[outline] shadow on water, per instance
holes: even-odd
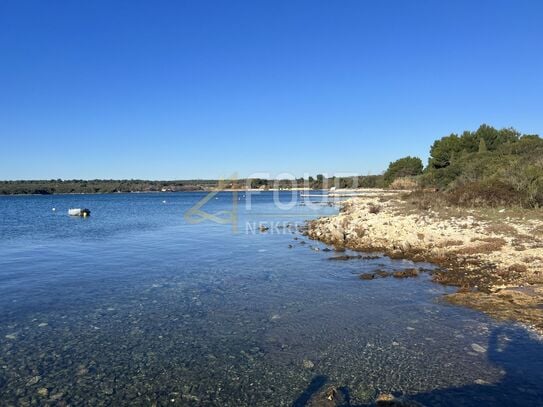
[[[306,406],[312,397],[322,391],[324,387],[328,380],[326,376],[321,375],[317,375],[312,379],[310,383],[301,395],[296,399],[292,405],[292,407],[301,407]]]
[[[476,406],[480,407],[501,406],[543,406],[543,341],[531,338],[526,331],[508,327],[501,327],[493,330],[488,340],[487,356],[489,363],[500,369],[503,375],[502,379],[496,383],[486,383],[439,389],[424,393],[413,394],[398,400],[398,403],[382,404],[389,406],[413,406],[417,405],[430,406]],[[332,383],[327,383],[326,376],[316,376],[298,399],[293,403],[293,407],[309,406],[314,407],[368,407],[376,404],[361,404],[351,403],[349,399],[349,392],[347,388],[338,388],[339,397],[333,398],[326,394],[331,387]]]

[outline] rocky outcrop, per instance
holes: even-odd
[[[365,252],[381,252],[393,258],[402,258],[433,263],[442,267],[442,271],[433,273],[433,279],[437,282],[460,287],[459,293],[455,298],[455,303],[461,303],[462,293],[477,292],[494,295],[506,289],[512,290],[528,286],[537,288],[530,291],[536,305],[533,312],[523,314],[537,315],[530,321],[543,331],[543,296],[539,287],[543,287],[543,213],[534,211],[526,212],[509,210],[444,208],[419,209],[397,197],[361,197],[348,200],[343,204],[339,214],[335,216],[320,218],[309,223],[306,233],[310,238],[322,241],[339,249],[348,248]],[[412,276],[404,271],[393,275],[398,278]],[[471,295],[469,303],[472,307],[474,302]],[[369,275],[360,278],[371,279]]]

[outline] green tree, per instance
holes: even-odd
[[[452,134],[434,142],[430,150],[430,154],[429,167],[435,169],[445,168],[450,165],[453,159],[462,149],[462,144],[460,138],[456,134]]]
[[[384,175],[384,178],[386,185],[390,185],[395,179],[401,177],[416,176],[422,174],[423,166],[422,162],[420,158],[408,156],[390,163],[388,168]]]
[[[519,140],[520,134],[515,130],[511,128],[506,128],[499,130],[489,125],[483,124],[473,134],[479,139],[483,138],[488,150],[491,151],[498,149],[502,145],[508,143],[513,143]]]

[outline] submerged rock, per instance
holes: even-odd
[[[376,400],[376,405],[379,406],[394,406],[393,402],[395,401],[395,397],[393,395],[385,393],[379,394]]]
[[[364,273],[359,275],[360,280],[370,280],[380,278],[387,278],[391,276],[393,274],[390,272],[388,272],[384,270],[378,270],[372,273]]]
[[[379,256],[373,256],[353,255],[336,255],[338,256],[329,257],[328,260],[337,261],[341,261],[354,260],[358,259],[359,260],[371,260],[378,259],[381,257]]]
[[[338,255],[340,256],[329,257],[328,260],[335,261],[343,261],[355,259],[362,259],[362,256],[360,255]]]
[[[347,398],[342,390],[333,386],[331,386],[323,391],[315,395],[307,402],[306,407],[335,407],[346,406],[350,405]]]
[[[407,269],[399,271],[394,272],[393,275],[394,278],[402,278],[417,277],[419,274],[419,270],[414,268],[409,268],[411,269]]]
[[[378,396],[375,403],[377,407],[424,407],[420,403],[402,398],[396,397],[391,394],[383,393]]]
[[[384,270],[379,270],[376,273],[379,277],[384,278],[388,277],[392,274],[391,273]]]

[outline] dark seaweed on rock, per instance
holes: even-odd
[[[335,261],[343,261],[356,259],[365,260],[371,260],[378,259],[381,257],[379,256],[372,256],[352,255],[338,255],[340,256],[329,257],[328,260]]]

